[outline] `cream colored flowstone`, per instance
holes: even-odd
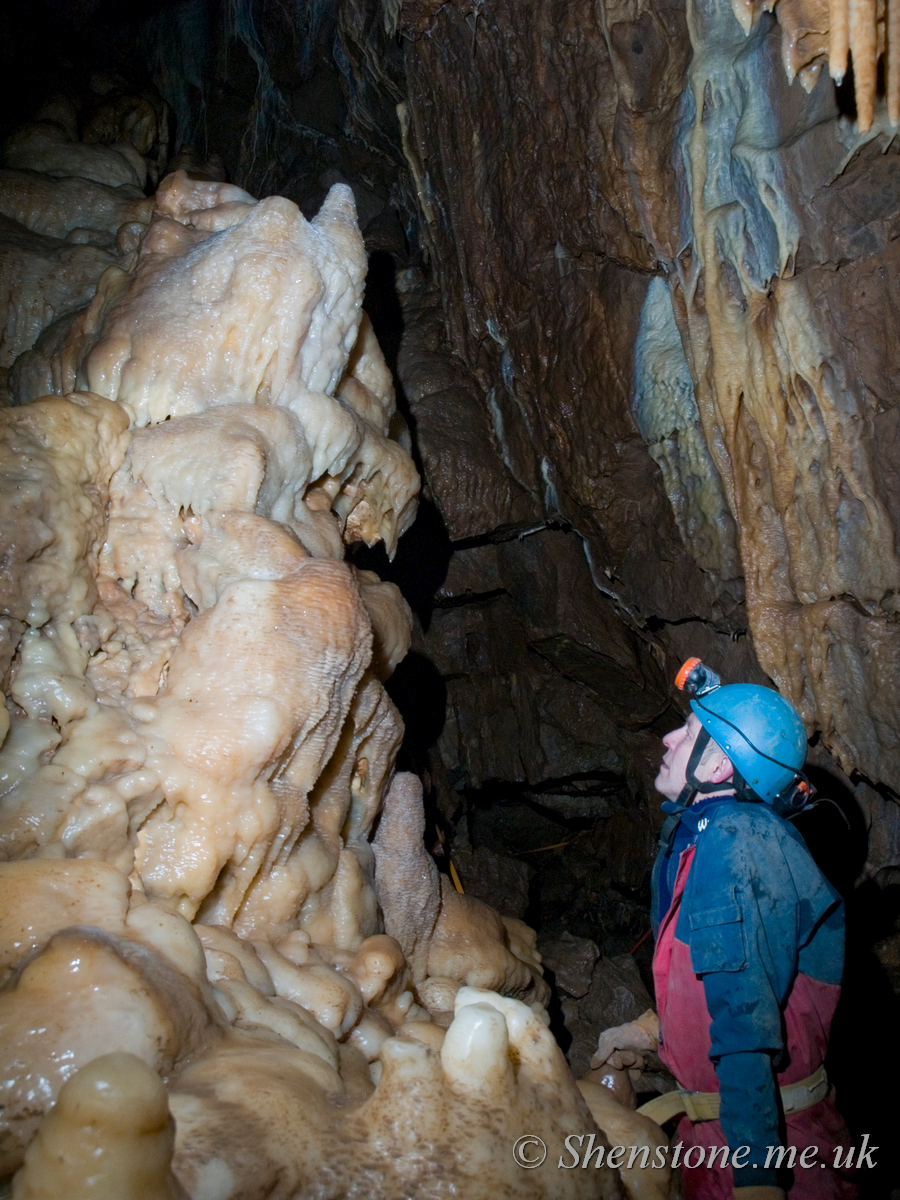
[[[9,380],[19,407],[0,409],[0,666],[6,699],[0,765],[0,1178],[15,1175],[15,1197],[253,1200],[268,1197],[445,1197],[622,1196],[615,1171],[560,1172],[555,1165],[567,1133],[599,1132],[546,1025],[546,992],[532,931],[442,887],[424,846],[421,784],[394,771],[403,727],[383,685],[410,645],[411,616],[397,588],[343,561],[345,543],[382,541],[390,554],[414,517],[418,484],[387,368],[361,305],[366,259],[349,187],[335,186],[312,222],[282,197],[258,201],[239,189],[174,173],[161,182],[151,215],[114,172],[140,169],[147,144],[82,154],[65,112],[12,138],[0,191],[26,228],[64,230],[63,196],[80,206],[74,219],[108,237],[110,223],[143,217],[131,251],[103,274],[93,300],[16,361]],[[531,1172],[513,1160],[515,1140],[535,1132],[551,1148],[546,1166]],[[57,195],[40,173],[50,163],[69,180]],[[625,1179],[629,1196],[657,1192]]]

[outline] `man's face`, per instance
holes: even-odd
[[[677,800],[686,782],[686,769],[697,738],[702,727],[697,717],[691,712],[686,724],[665,735],[662,740],[666,748],[659,772],[654,782],[655,789],[670,800]]]

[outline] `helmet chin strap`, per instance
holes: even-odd
[[[686,767],[685,774],[686,782],[675,803],[682,807],[687,807],[693,795],[697,793],[708,794],[722,790],[722,782],[702,781],[697,778],[696,772],[707,746],[712,739],[710,733],[705,727],[701,726]]]

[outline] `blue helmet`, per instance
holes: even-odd
[[[717,675],[694,658],[683,665],[675,683],[689,695],[693,694],[691,708],[712,739],[725,751],[742,779],[755,795],[768,804],[775,804],[790,785],[798,783],[806,755],[806,732],[795,707],[774,689],[746,683],[721,685]],[[792,807],[799,807],[802,799],[798,796]]]
[[[712,693],[691,701],[693,711],[716,743],[726,752],[746,783],[763,801],[770,803],[794,780],[802,768],[806,755],[806,734],[801,720],[793,705],[773,689],[751,684],[732,684],[723,686]]]

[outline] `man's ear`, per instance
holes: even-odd
[[[716,756],[709,768],[707,778],[710,783],[723,783],[731,779],[734,771],[734,767],[728,756],[723,753]]]

